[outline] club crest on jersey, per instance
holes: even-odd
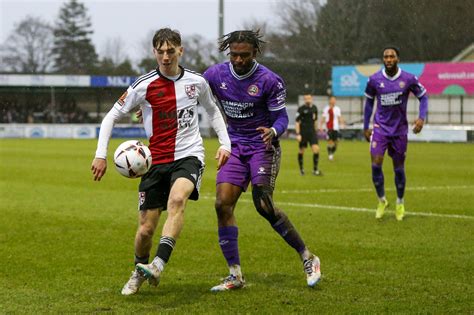
[[[374,148],[374,150],[377,146],[377,142],[376,141],[372,141],[372,148]]]
[[[254,96],[258,94],[259,90],[257,86],[256,85],[253,85],[249,86],[249,87],[247,91],[249,95]]]
[[[196,98],[196,86],[194,85],[185,85],[185,91],[189,99],[192,99]]]
[[[139,192],[139,204],[140,206],[144,204],[145,200],[145,194],[147,193],[143,192]]]
[[[405,83],[404,81],[400,81],[399,83],[399,87],[402,88],[404,88],[406,84]]]
[[[121,106],[123,106],[125,103],[126,98],[128,94],[128,91],[125,91],[120,97],[117,101],[117,103]]]

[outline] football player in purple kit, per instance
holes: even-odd
[[[211,67],[203,74],[209,83],[225,114],[232,146],[229,161],[218,171],[216,183],[216,198],[215,207],[218,220],[218,233],[220,247],[229,267],[230,274],[219,284],[211,288],[212,291],[224,291],[242,288],[245,284],[240,265],[240,259],[238,247],[238,229],[234,212],[235,206],[242,192],[246,191],[248,184],[252,183],[252,195],[254,205],[259,214],[265,218],[276,232],[300,255],[306,275],[308,286],[313,287],[321,278],[319,258],[310,252],[285,213],[273,204],[273,192],[280,165],[281,151],[278,138],[286,131],[288,124],[288,117],[285,104],[286,90],[283,80],[276,74],[256,61],[256,55],[261,52],[262,38],[258,31],[233,31],[219,39],[219,50],[223,52],[229,49],[229,61]]]
[[[415,134],[421,131],[427,114],[428,106],[428,99],[426,95],[426,90],[419,82],[416,76],[402,70],[398,67],[399,57],[399,49],[390,45],[383,50],[383,58],[384,68],[370,77],[365,90],[366,99],[364,113],[364,136],[370,143],[370,147],[372,166],[372,178],[379,201],[376,212],[376,219],[381,219],[388,204],[384,189],[384,178],[382,167],[384,156],[386,149],[392,159],[395,176],[395,182],[397,193],[397,198],[395,214],[398,221],[402,221],[405,213],[404,196],[406,178],[404,166],[407,148],[408,123],[407,118],[407,103],[410,91],[420,100],[419,114],[414,124],[413,130]],[[369,129],[369,125],[375,98],[377,98],[377,105],[374,117],[373,130]]]

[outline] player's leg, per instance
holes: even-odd
[[[298,162],[300,173],[302,175],[306,174],[304,172],[304,152],[307,145],[307,140],[303,137],[301,141],[299,142],[298,161]]]
[[[215,207],[218,220],[218,235],[220,248],[229,268],[229,275],[223,279],[223,281],[217,285],[211,288],[212,292],[223,291],[242,288],[245,284],[244,278],[242,274],[240,263],[240,256],[238,246],[238,228],[234,214],[235,206],[242,192],[242,187],[227,183],[219,183],[216,188],[216,198]]]
[[[235,206],[242,192],[247,188],[249,181],[249,174],[248,167],[240,160],[240,148],[237,146],[233,146],[231,156],[225,165],[222,166],[217,175],[216,182],[217,182],[215,208],[218,221],[218,235],[220,248],[229,268],[229,275],[223,279],[221,283],[211,288],[211,291],[224,291],[242,288],[245,284],[240,265],[240,256],[238,246],[238,228],[234,214]]]
[[[161,274],[166,264],[169,260],[184,223],[184,210],[187,202],[190,197],[197,201],[198,195],[199,185],[203,169],[200,162],[195,158],[188,158],[176,161],[171,165],[170,174],[171,187],[167,199],[167,207],[168,215],[163,227],[160,240],[155,257],[150,264],[137,264],[137,269],[142,271],[150,279],[154,279],[158,281]]]
[[[279,147],[261,152],[256,152],[250,161],[250,167],[252,182],[252,196],[254,205],[259,214],[265,218],[276,232],[283,238],[288,245],[295,249],[302,259],[307,277],[307,282],[309,286],[314,286],[320,279],[320,265],[319,258],[312,254],[308,249],[298,232],[284,212],[274,206],[273,199],[273,191],[276,179],[279,171],[281,156],[281,149]]]
[[[318,166],[319,162],[319,154],[320,150],[319,143],[316,133],[313,133],[313,134],[310,140],[312,150],[313,154],[313,170],[312,174],[317,176],[321,176],[322,174],[322,172],[320,171]]]
[[[395,176],[395,183],[397,194],[396,209],[395,213],[397,221],[402,221],[404,217],[405,212],[404,201],[404,195],[406,183],[406,178],[404,165],[405,161],[407,146],[407,136],[401,136],[394,138],[390,147],[389,146],[388,154],[392,157],[393,165]]]
[[[334,131],[335,130],[328,130],[328,143],[327,147],[328,155],[329,160],[332,161],[334,157],[335,150]]]
[[[388,202],[385,195],[384,182],[384,176],[382,168],[383,164],[384,156],[386,150],[389,142],[387,138],[378,134],[374,133],[372,136],[370,143],[370,147],[372,167],[372,179],[376,192],[379,202],[376,211],[376,218],[380,220],[383,216],[385,211],[388,206]]]

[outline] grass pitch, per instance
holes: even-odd
[[[240,231],[241,264],[249,287],[239,291],[216,294],[209,291],[228,271],[217,242],[216,218],[213,207],[215,187],[215,162],[213,158],[218,143],[214,140],[205,140],[208,158],[199,202],[188,202],[184,229],[158,288],[152,288],[145,284],[137,295],[126,297],[119,295],[133,268],[133,241],[137,223],[137,180],[125,179],[116,172],[109,157],[109,170],[101,182],[94,182],[89,169],[95,150],[96,140],[43,140],[9,139],[0,141],[0,313],[225,313],[467,313],[474,313],[474,239],[474,145],[456,144],[410,143],[406,167],[407,175],[406,207],[408,214],[404,222],[397,222],[392,211],[379,223],[374,218],[374,210],[377,202],[371,181],[368,144],[360,142],[341,142],[333,163],[328,161],[323,142],[320,166],[325,176],[299,175],[296,159],[297,142],[287,140],[282,142],[283,160],[275,194],[276,205],[285,210],[309,247],[321,258],[323,278],[316,289],[307,288],[299,258],[253,209],[250,193],[244,193],[236,209]],[[387,195],[393,212],[396,196],[390,158],[386,158],[384,169]],[[311,155],[308,149],[305,155],[306,171],[310,173]],[[109,156],[122,140],[111,140]]]

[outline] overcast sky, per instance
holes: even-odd
[[[105,43],[108,39],[122,37],[126,42],[130,56],[134,59],[141,55],[143,49],[140,44],[152,31],[164,27],[169,27],[179,30],[184,37],[193,34],[199,34],[211,40],[216,40],[218,35],[218,0],[78,0],[86,5],[94,30],[93,41],[99,53],[103,51]],[[15,25],[27,16],[38,16],[54,25],[61,6],[67,0],[0,0],[0,46],[13,30]],[[224,32],[229,32],[241,28],[244,23],[250,21],[266,21],[270,23],[275,19],[275,11],[278,4],[286,0],[225,0],[225,17]]]

